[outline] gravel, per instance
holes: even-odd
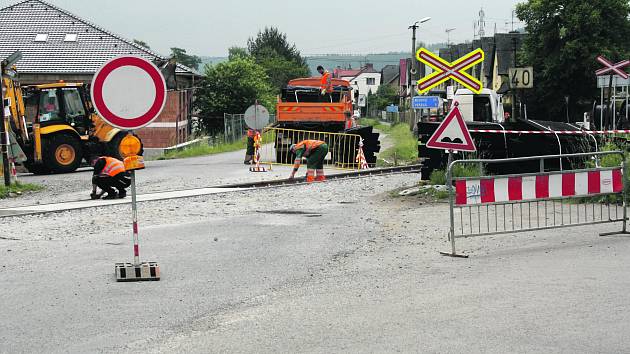
[[[459,250],[472,256],[466,260],[439,256],[438,251],[447,249],[448,204],[443,203],[419,205],[417,197],[396,196],[395,191],[418,184],[418,174],[404,174],[230,193],[140,204],[140,235],[143,259],[158,260],[163,270],[161,282],[117,284],[113,279],[113,263],[130,258],[130,206],[114,206],[35,216],[2,218],[3,230],[12,230],[0,239],[0,283],[0,296],[4,299],[0,312],[0,352],[95,352],[115,353],[248,352],[527,352],[626,352],[629,322],[626,299],[630,286],[626,270],[630,257],[630,243],[626,237],[598,238],[597,232],[618,229],[619,225],[603,225],[457,240]]]

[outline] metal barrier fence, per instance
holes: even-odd
[[[361,139],[361,135],[353,134],[324,132],[289,129],[272,127],[264,129],[262,137],[261,164],[268,164],[292,165],[295,157],[290,151],[290,146],[303,140],[319,140],[327,143],[329,151],[324,162],[327,165],[343,169],[356,170],[360,169],[360,164],[357,160],[357,155]]]
[[[585,225],[622,222],[622,231],[600,235],[626,234],[627,213],[626,204],[626,162],[624,153],[619,151],[586,153],[489,160],[480,159],[472,160],[458,160],[449,163],[447,174],[447,184],[449,189],[450,221],[449,241],[451,242],[451,252],[440,252],[444,255],[459,257],[467,257],[456,253],[455,239],[477,236],[522,232]],[[491,164],[519,163],[534,160],[540,160],[540,172],[531,174],[488,176],[483,174],[484,166]],[[559,159],[580,159],[582,163],[593,164],[594,168],[546,172],[544,160]],[[466,164],[479,165],[480,177],[452,177],[455,166]],[[606,156],[620,156],[619,167],[598,168],[600,159]]]

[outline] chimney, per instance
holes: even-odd
[[[365,65],[365,69],[370,70],[374,70],[373,64],[371,63],[366,63]]]

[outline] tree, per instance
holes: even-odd
[[[289,44],[286,34],[282,33],[277,28],[271,27],[258,32],[257,37],[248,39],[248,52],[255,60],[259,64],[264,68],[274,88],[278,89],[287,84],[289,80],[299,77],[303,77],[311,75],[305,59],[301,55],[294,44]]]
[[[294,44],[289,44],[286,34],[282,33],[275,27],[264,28],[264,31],[259,31],[256,38],[250,38],[248,41],[248,52],[254,57],[262,57],[268,54],[269,50],[273,50],[280,56],[288,60],[293,61],[297,64],[306,66],[306,60],[301,55]]]
[[[399,95],[397,90],[391,85],[385,84],[379,85],[376,95],[372,99],[371,103],[376,109],[381,110],[385,110],[386,107],[392,104],[399,104]]]
[[[258,53],[258,57],[255,57],[256,62],[264,68],[271,84],[275,89],[279,89],[286,85],[291,79],[302,77],[308,77],[310,74],[308,67],[296,64],[296,62],[283,57],[270,48],[264,51]]]
[[[133,39],[133,43],[134,43],[147,49],[151,49],[149,45],[144,41],[137,39]]]
[[[255,63],[253,59],[238,57],[214,66],[206,65],[205,70],[205,76],[199,85],[195,105],[199,112],[202,129],[207,132],[223,131],[223,113],[242,113],[257,100],[268,109],[273,110],[275,99],[274,91],[263,68]]]
[[[245,58],[249,57],[249,54],[246,48],[234,46],[228,49],[229,54],[227,59],[231,60],[239,58]]]
[[[190,68],[197,70],[199,65],[202,62],[200,57],[195,55],[191,55],[187,54],[185,49],[175,47],[171,47],[171,53],[172,57],[178,62]]]
[[[516,11],[518,18],[526,23],[526,30],[529,34],[520,53],[521,61],[534,67],[534,89],[530,92],[527,99],[529,115],[539,119],[554,120],[564,120],[565,109],[564,97],[569,95],[573,116],[581,113],[577,110],[580,105],[586,106],[594,101],[597,96],[596,80],[594,72],[599,67],[595,60],[596,56],[601,54],[615,61],[627,58],[630,53],[630,43],[627,39],[630,35],[630,6],[627,0],[530,0],[525,3],[518,4]]]

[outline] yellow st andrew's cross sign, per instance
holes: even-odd
[[[457,60],[451,63],[441,58],[425,48],[420,48],[416,54],[416,59],[436,70],[434,72],[418,81],[418,93],[424,93],[450,79],[454,80],[473,92],[479,94],[483,88],[481,82],[464,71],[485,60],[483,50],[479,48],[469,53]]]

